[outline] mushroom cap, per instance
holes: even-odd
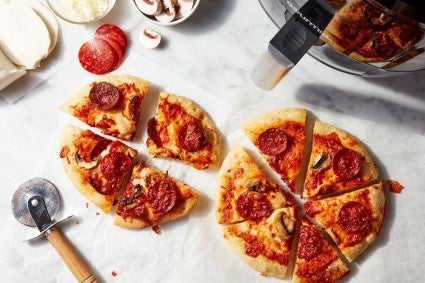
[[[151,29],[149,29],[145,28],[141,30],[139,34],[139,40],[142,45],[147,48],[155,48],[160,44],[161,40],[161,35],[155,31]]]

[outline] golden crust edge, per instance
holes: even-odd
[[[239,223],[232,224],[222,227],[223,235],[224,238],[228,243],[231,248],[239,258],[249,266],[258,272],[262,275],[267,276],[284,279],[286,275],[288,267],[282,265],[267,258],[263,255],[259,254],[256,258],[246,255],[245,246],[245,241],[242,239],[234,235],[229,231],[233,226],[243,225],[246,221]]]
[[[307,110],[303,108],[285,108],[271,111],[253,118],[243,125],[242,128],[245,134],[252,140],[256,138],[258,134],[269,128],[275,126],[279,126],[283,122],[289,120],[305,123],[307,114]]]

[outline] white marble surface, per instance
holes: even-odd
[[[121,70],[143,74],[147,71],[158,72],[151,75],[156,84],[189,90],[191,96],[200,100],[211,113],[233,113],[228,117],[221,117],[216,120],[225,120],[223,131],[229,133],[234,131],[234,125],[240,125],[250,111],[255,112],[273,107],[288,107],[294,105],[306,107],[327,121],[332,122],[360,136],[374,151],[385,166],[385,176],[400,179],[408,188],[402,196],[405,202],[397,203],[397,209],[408,206],[409,210],[401,210],[400,215],[406,215],[412,211],[417,211],[416,222],[397,226],[392,212],[392,235],[402,235],[405,227],[412,228],[423,219],[423,212],[419,213],[420,201],[414,193],[422,190],[425,179],[421,168],[425,163],[425,140],[423,136],[425,125],[425,71],[393,78],[368,79],[346,75],[320,64],[309,56],[304,57],[288,76],[271,92],[264,92],[254,88],[249,79],[249,73],[256,60],[265,49],[268,41],[277,30],[256,1],[230,0],[202,1],[194,15],[185,22],[173,27],[155,26],[142,18],[129,0],[118,0],[111,14],[100,22],[84,25],[75,25],[60,21],[61,37],[57,48],[49,59],[44,63],[50,79],[42,81],[46,76],[42,68],[11,86],[7,91],[18,93],[27,92],[23,98],[11,104],[0,98],[0,173],[3,193],[0,197],[0,213],[8,216],[0,219],[0,226],[7,240],[0,243],[0,252],[12,253],[0,259],[0,273],[6,275],[6,282],[72,282],[72,278],[61,264],[55,261],[52,251],[44,243],[33,247],[19,247],[20,241],[32,234],[17,224],[10,214],[10,201],[12,193],[21,182],[40,174],[44,174],[63,187],[69,187],[66,177],[57,162],[57,139],[66,117],[56,109],[75,90],[92,77],[78,65],[77,54],[79,46],[92,35],[95,29],[102,23],[110,22],[118,25],[128,32],[130,42],[128,55]],[[96,220],[93,209],[87,212],[82,199],[74,191],[64,191],[66,198],[65,213],[81,212],[80,219]],[[162,34],[164,41],[160,48],[152,50],[143,48],[136,40],[141,27],[151,27]],[[361,282],[362,276],[374,274],[373,268],[380,266],[379,257],[392,254],[382,247],[390,246],[385,237],[374,253],[378,260],[368,264],[361,260],[361,272],[354,269],[353,281]],[[12,252],[21,248],[35,256],[40,251],[45,255],[39,267],[46,268],[43,263],[55,263],[50,267],[55,274],[44,277],[28,266],[33,260]],[[81,224],[79,229],[69,229],[65,232],[84,249],[86,258],[93,259],[95,250],[82,235]],[[122,273],[114,279],[109,274],[116,266],[100,260],[94,265],[105,281],[124,282]],[[245,276],[244,271],[257,282],[264,280],[226,253],[224,257],[233,264],[238,276]],[[187,276],[194,267],[185,264],[185,273],[175,282],[199,282],[200,278]],[[395,251],[401,252],[404,241],[389,242]],[[425,280],[423,272],[413,271],[414,276],[405,280]],[[192,225],[202,220],[199,213],[189,221],[188,227],[206,227]],[[99,231],[110,226],[108,220],[98,222]],[[204,90],[197,93],[194,85],[182,86],[177,84],[187,82],[198,86]],[[401,151],[386,156],[386,149],[391,150],[400,146]],[[222,267],[223,278],[232,278],[232,274]],[[192,237],[204,236],[205,231],[216,232],[214,226]],[[189,183],[193,182],[188,174],[182,172],[182,178]],[[121,234],[115,230],[114,240],[122,239]],[[223,109],[214,108],[218,100],[223,104]],[[203,95],[210,95],[214,102],[208,105],[208,98]],[[408,156],[413,168],[403,159]],[[169,227],[168,237],[176,231]],[[170,277],[166,277],[163,282],[173,282]],[[206,281],[218,282],[213,276]],[[425,236],[422,231],[414,231],[418,235]],[[208,273],[207,266],[199,269]],[[377,278],[386,282],[385,276]],[[400,276],[395,270],[391,275]],[[167,75],[166,70],[176,75]],[[416,255],[420,250],[410,252]],[[261,108],[255,109],[256,102]],[[391,208],[396,206],[393,201]],[[217,240],[220,248],[222,243]]]

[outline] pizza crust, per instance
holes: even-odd
[[[305,123],[307,110],[300,108],[288,108],[286,109],[281,109],[272,111],[262,115],[256,117],[244,124],[243,129],[246,134],[251,140],[255,140],[257,136],[266,130],[273,127],[278,127],[284,122],[289,121],[295,121],[301,123]]]

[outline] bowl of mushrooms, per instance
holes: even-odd
[[[148,20],[157,24],[164,25],[174,25],[180,23],[184,21],[191,16],[199,5],[200,0],[133,0],[136,7]]]

